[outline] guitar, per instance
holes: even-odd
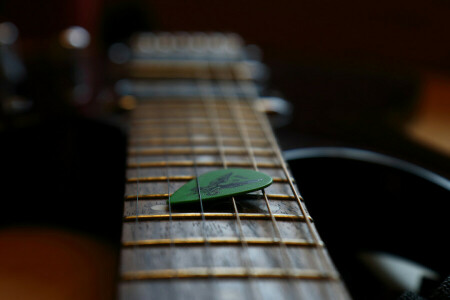
[[[110,299],[115,290],[116,250],[111,244],[98,244],[98,234],[115,242],[118,226],[112,227],[118,217],[119,206],[124,206],[118,297],[123,299],[142,298],[195,298],[216,299],[289,298],[346,299],[348,295],[340,277],[331,263],[326,249],[330,251],[345,279],[350,269],[347,261],[339,261],[339,253],[348,255],[348,248],[341,245],[362,240],[350,235],[340,236],[340,227],[353,225],[354,219],[340,220],[341,213],[320,212],[320,199],[336,198],[318,192],[326,192],[320,184],[312,194],[307,186],[313,177],[324,179],[315,162],[306,173],[305,164],[296,168],[297,162],[291,162],[294,178],[282,159],[266,117],[261,112],[259,86],[252,80],[258,77],[259,62],[244,60],[241,43],[236,36],[210,35],[164,35],[137,36],[134,45],[134,61],[124,66],[123,79],[117,82],[116,89],[122,96],[119,102],[123,108],[129,109],[129,142],[125,202],[116,203],[114,194],[120,193],[122,181],[104,171],[120,164],[121,147],[120,136],[95,123],[61,118],[41,125],[30,131],[16,131],[16,139],[7,133],[1,137],[5,144],[14,145],[2,158],[16,158],[3,163],[9,176],[4,197],[15,201],[5,201],[4,212],[21,212],[6,214],[1,222],[8,224],[32,224],[33,228],[24,227],[0,231],[0,299]],[[255,168],[274,177],[274,184],[264,191],[197,206],[175,207],[167,205],[168,196],[186,182],[207,171],[230,167]],[[347,195],[341,200],[326,204],[333,212],[350,207]],[[300,196],[294,179],[298,180],[314,218],[310,217]],[[45,227],[55,221],[61,227],[77,228],[68,233]],[[78,146],[69,137],[83,139],[85,147]],[[326,248],[315,230],[316,223],[327,244]],[[93,233],[96,239],[80,235],[78,231]],[[24,173],[28,177],[26,190],[21,186]],[[73,155],[71,160],[61,159],[61,153]],[[48,182],[55,188],[53,193],[47,192]],[[36,195],[45,195],[45,200],[36,201]],[[333,232],[326,228],[330,223],[335,224]],[[57,135],[42,134],[58,129]],[[175,51],[181,43],[186,51]],[[364,216],[358,216],[358,224],[363,224]],[[51,176],[41,176],[49,168]],[[351,204],[361,204],[357,196]],[[373,242],[370,234],[363,241]],[[417,253],[426,248],[415,246]],[[333,177],[339,177],[340,166]],[[68,160],[73,164],[63,169]],[[116,142],[107,143],[108,137]]]
[[[118,295],[118,299],[348,299],[349,297],[308,212],[289,169],[283,158],[266,116],[258,109],[258,91],[253,79],[257,63],[246,61],[243,53],[241,40],[235,35],[211,34],[162,34],[137,34],[132,43],[133,58],[124,68],[125,78],[117,82],[116,88],[129,108],[129,137]],[[186,182],[207,172],[230,167],[247,168],[265,173],[273,177],[273,184],[264,190],[215,202],[200,201],[195,205],[180,207],[171,204],[170,196]]]

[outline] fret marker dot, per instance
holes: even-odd
[[[167,209],[167,205],[154,205],[150,208],[153,210],[158,211],[166,211]]]

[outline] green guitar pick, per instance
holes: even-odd
[[[258,190],[269,186],[272,182],[272,178],[264,173],[246,169],[231,168],[229,169],[223,169],[205,173],[198,177],[198,181],[200,188],[200,192],[202,201],[207,201],[246,193]],[[193,179],[177,190],[171,197],[171,204],[185,204],[199,201],[199,190],[197,186],[197,179]]]

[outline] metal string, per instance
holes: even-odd
[[[301,210],[310,229],[311,234],[317,245],[321,244],[317,234],[306,215],[306,209],[302,209],[301,196],[298,195],[293,185],[285,164],[273,138],[270,133],[270,127],[267,127],[267,121],[256,113],[254,114],[263,126],[264,133],[275,151],[286,176],[299,204]],[[190,136],[189,140],[192,151],[194,168],[202,220],[202,232],[205,242],[205,258],[209,260],[212,267],[212,254],[208,255],[209,243],[207,236],[206,223],[199,182],[198,178],[197,161],[195,153],[195,148],[192,133],[192,124],[189,123],[188,130]],[[242,116],[239,108],[239,104],[234,101],[231,104],[227,102],[230,111],[239,117],[236,120],[239,126],[241,137],[247,136],[243,138],[245,145],[253,164],[255,170],[258,170],[258,167],[248,134],[247,129],[242,121]],[[274,237],[274,241],[278,241],[281,248],[285,248],[286,252],[284,257],[284,263],[290,259],[287,250],[286,245],[283,240],[275,218],[272,213],[267,196],[264,190],[262,190],[265,201],[271,217],[275,232],[279,237],[278,239]],[[171,246],[171,252],[173,248],[172,213],[170,198],[170,190],[169,167],[167,163],[166,164],[168,191],[169,220],[170,226],[169,231]],[[222,137],[216,134],[216,141],[218,145],[224,168],[227,168],[228,164],[226,160]],[[248,248],[243,232],[238,210],[233,197],[233,204],[243,246]],[[137,161],[137,171],[138,177],[136,189],[137,189],[136,198],[136,228],[138,228],[139,204],[139,155]],[[204,107],[217,115],[217,104],[213,100],[214,108],[210,105],[206,105],[206,100],[202,98]],[[220,123],[214,124],[209,117],[209,120],[215,133],[220,132]],[[247,269],[249,276],[251,273],[250,268],[247,264]],[[133,237],[136,241],[136,236],[137,232],[133,231]],[[165,160],[168,161],[167,154],[168,153],[164,152]],[[325,261],[328,261],[326,256],[324,253]],[[209,267],[208,272],[212,271]],[[244,92],[248,92],[247,88]],[[332,269],[329,263],[328,266]]]
[[[165,167],[166,171],[167,183],[168,207],[169,215],[169,237],[170,241],[169,254],[169,269],[174,270],[174,263],[173,261],[175,248],[174,247],[173,225],[172,210],[170,184],[170,168],[168,163],[169,159],[167,152],[166,139],[162,139],[162,144],[164,151],[164,159],[166,162]],[[170,284],[171,288],[170,287],[169,296],[175,293],[176,285],[173,280],[170,280]],[[173,278],[177,278],[177,272],[175,272]],[[165,126],[163,131],[167,131]],[[167,136],[166,132],[163,136]]]
[[[274,231],[276,236],[273,237],[274,242],[278,243],[280,247],[280,251],[282,259],[282,263],[291,284],[297,291],[300,295],[301,292],[298,286],[293,279],[293,275],[291,269],[295,269],[294,263],[290,257],[288,250],[285,243],[283,239],[276,220],[271,209],[265,189],[261,189],[264,200],[270,216]],[[255,171],[259,171],[253,150],[251,144],[250,138],[247,132],[247,128],[243,123],[243,118],[238,106],[236,102],[239,97],[236,92],[234,84],[233,86],[233,90],[232,94],[223,84],[221,86],[229,95],[234,100],[230,101],[231,105],[230,110],[234,115],[241,136],[243,140],[249,156],[252,162]],[[291,294],[292,297],[295,294]]]
[[[206,222],[200,184],[198,179],[199,175],[198,173],[197,158],[195,152],[195,144],[193,138],[193,130],[191,122],[192,118],[192,107],[189,106],[188,113],[190,116],[188,123],[187,130],[189,137],[189,141],[192,155],[194,171],[194,175],[196,183],[196,187],[199,198],[199,202],[201,214],[202,222],[202,233],[205,244],[204,251],[204,256],[206,259],[207,271],[210,279],[213,279],[213,264],[212,255],[207,233]],[[172,47],[174,51],[178,50],[176,44],[172,43]],[[213,285],[214,287],[214,281],[212,281]]]
[[[134,214],[136,217],[134,222],[135,226],[134,230],[132,230],[132,236],[134,241],[138,241],[137,232],[139,229],[139,204],[140,184],[140,180],[139,182],[140,174],[140,156],[136,156],[137,171],[136,192],[135,210],[135,214]],[[133,249],[134,255],[135,268],[138,269],[141,264],[140,263],[141,259],[139,258],[138,251],[138,247],[134,245]]]
[[[209,112],[208,116],[209,122],[214,132],[216,142],[224,169],[228,169],[228,163],[226,159],[220,125],[218,113],[217,102],[211,88],[211,80],[209,84],[205,81],[198,84],[201,91],[202,99]],[[261,299],[262,297],[258,289],[255,288],[252,276],[252,263],[250,259],[249,247],[244,234],[241,221],[235,199],[235,197],[231,197],[235,216],[238,227],[241,244],[244,250],[241,256],[241,262],[245,267],[247,275],[250,281],[251,291],[249,294],[250,299]],[[246,258],[242,258],[244,254]]]
[[[192,117],[192,107],[189,106],[188,113],[191,116],[188,122],[187,130],[189,136],[189,140],[192,156],[194,172],[194,177],[195,177],[197,193],[199,197],[199,203],[202,222],[202,233],[205,244],[205,247],[202,248],[204,252],[204,256],[206,259],[206,265],[208,276],[211,280],[214,288],[215,283],[213,275],[213,259],[208,238],[206,225],[206,221],[201,191],[200,185],[198,177],[199,177],[197,159],[195,152],[195,145],[193,139],[193,132],[192,128],[191,119],[196,117]],[[216,293],[211,293],[214,295]]]
[[[283,158],[271,129],[270,125],[267,120],[253,110],[251,110],[260,123],[266,137],[269,141],[276,155],[277,159],[281,166],[291,189],[294,194],[297,203],[303,216],[315,245],[320,257],[318,261],[317,260],[318,269],[322,271],[326,270],[326,275],[333,277],[335,277],[334,269],[331,262],[326,255],[325,250],[317,232],[308,217],[307,211],[302,201],[304,201],[301,195],[297,191],[293,183],[289,172]],[[257,92],[254,86],[244,86],[242,83],[238,85],[241,90],[249,99],[257,97]],[[334,293],[327,289],[329,299],[333,299],[337,295],[343,295],[339,292]],[[337,284],[331,284],[336,290],[340,289]]]

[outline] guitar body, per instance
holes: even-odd
[[[46,227],[28,226],[23,226],[16,228],[8,228],[0,230],[0,299],[7,299],[22,300],[33,299],[37,300],[84,299],[100,299],[104,300],[113,299],[115,294],[117,250],[113,247],[80,233]]]
[[[406,286],[395,286],[396,278],[390,278],[387,274],[384,281],[377,278],[376,273],[364,263],[364,255],[370,253],[384,253],[396,256],[421,265],[433,271],[435,275],[427,278],[434,279],[438,283],[448,275],[449,267],[448,262],[449,245],[444,235],[450,225],[447,215],[450,181],[436,174],[412,164],[392,157],[364,150],[345,148],[320,147],[286,151],[295,178],[301,183],[301,188],[311,214],[315,216],[316,224],[328,246],[332,257],[341,273],[352,295],[357,299],[396,299]],[[418,277],[419,283],[424,280],[424,295],[428,294],[426,283],[427,277]]]

